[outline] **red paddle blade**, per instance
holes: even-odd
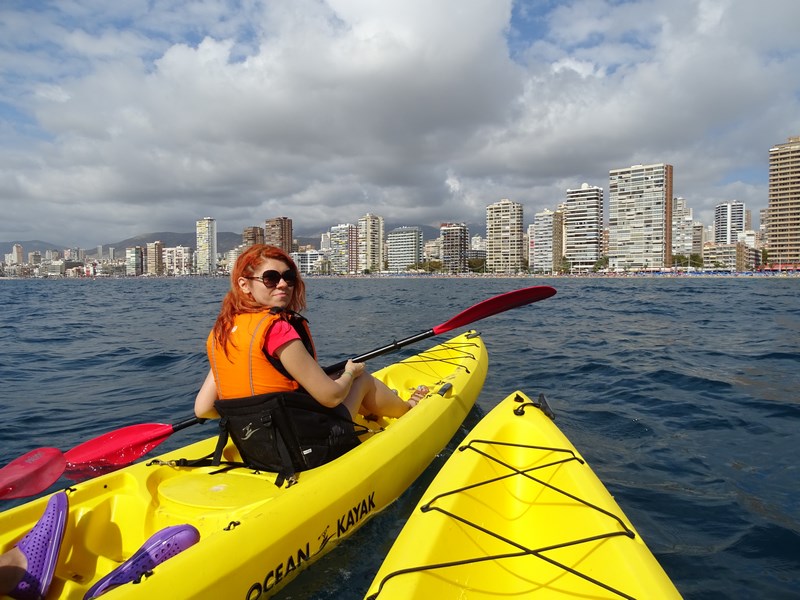
[[[89,440],[73,448],[65,453],[68,471],[110,471],[130,464],[157,446],[173,433],[173,425],[155,423],[131,425],[112,431]]]
[[[438,335],[469,324],[487,317],[521,306],[551,297],[556,294],[556,290],[549,286],[534,286],[520,289],[495,296],[472,306],[432,329],[433,333]]]
[[[19,498],[34,495],[44,490],[54,483],[65,470],[66,463],[64,455],[61,451],[55,448],[46,447],[33,450],[11,462],[0,470],[0,498],[7,499]]]

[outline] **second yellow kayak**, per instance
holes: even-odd
[[[535,402],[519,391],[508,396],[480,421],[440,470],[396,540],[368,591],[367,599],[390,600],[416,598],[475,600],[530,598],[565,599],[646,598],[670,599],[681,596],[627,517],[572,444],[545,413],[550,411],[543,396]]]

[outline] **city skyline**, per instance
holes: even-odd
[[[769,9],[740,0],[595,2],[483,0],[400,0],[372,3],[326,0],[320,2],[261,0],[243,4],[211,3],[202,13],[186,0],[168,4],[79,0],[68,3],[13,3],[0,6],[0,45],[6,58],[0,79],[5,94],[0,102],[0,206],[0,240],[43,240],[86,248],[145,232],[185,230],[185,222],[214,213],[220,231],[236,231],[272,215],[292,214],[296,231],[313,231],[372,212],[391,222],[432,226],[455,219],[480,223],[486,206],[505,197],[523,204],[532,215],[554,205],[564,190],[587,183],[605,188],[607,171],[621,165],[668,163],[681,174],[673,192],[693,205],[696,218],[708,223],[718,202],[742,201],[756,214],[767,205],[768,148],[800,133],[800,44],[794,31],[800,8],[794,0],[771,0]]]
[[[577,222],[582,224],[580,228],[585,229],[586,223],[594,221],[601,231],[609,228],[609,219],[601,216],[609,213],[612,195],[608,186],[594,186],[584,182],[580,187],[573,189],[564,189],[562,197],[543,209],[544,213],[562,210],[563,207],[572,206],[574,215],[576,203],[585,205],[577,212]],[[274,227],[276,222],[288,223],[288,232],[293,229],[293,218],[284,216],[261,219],[260,224],[250,224],[245,226],[238,232],[220,231],[216,217],[207,215],[201,219],[195,219],[195,231],[161,232],[175,235],[190,236],[196,239],[195,250],[216,247],[216,237],[219,233],[237,236],[244,243],[247,239],[251,242],[274,243],[274,240],[265,239],[266,228]],[[509,207],[518,206],[515,222],[523,233],[531,231],[541,213],[531,214],[531,210],[521,203],[505,198],[486,205],[483,209],[483,222],[479,224],[467,222],[456,217],[427,228],[437,231],[436,237],[441,237],[443,229],[455,225],[466,225],[469,237],[477,236],[486,239],[493,228],[491,213],[500,208],[501,215],[507,213]],[[320,248],[322,244],[320,237],[335,235],[337,231],[355,232],[356,237],[364,225],[364,220],[376,219],[380,221],[381,239],[385,241],[392,230],[396,228],[415,228],[426,227],[418,223],[410,223],[385,227],[383,216],[367,213],[352,219],[347,219],[337,224],[329,223],[328,228],[315,235],[293,235],[294,238],[317,238],[315,248]],[[93,247],[85,248],[74,245],[61,246],[53,245],[52,250],[84,250],[90,255],[102,246],[113,246],[114,243],[104,243]],[[609,171],[609,178],[617,177],[616,173],[641,170],[642,164]],[[673,196],[673,202],[688,208],[688,212],[693,213],[690,204],[683,197]],[[708,222],[691,221],[695,224],[701,223],[704,228],[713,227],[717,221],[715,216]],[[721,207],[732,203],[721,203],[712,210],[712,215],[718,212]],[[645,170],[660,166],[669,167],[671,172],[671,165],[644,165]],[[159,232],[143,234],[154,241]],[[751,210],[742,203],[734,202],[739,205],[749,214]],[[204,230],[208,227],[212,230],[200,235],[201,222]],[[125,252],[125,245],[115,247],[118,252]],[[133,245],[145,246],[147,242],[143,241]],[[570,229],[569,223],[565,222],[563,227]],[[586,258],[587,264],[593,262],[590,258]],[[573,238],[581,238],[584,234],[579,234]],[[256,232],[260,230],[260,239]],[[15,243],[7,240],[6,244]],[[210,257],[203,262],[211,261]],[[425,241],[433,239],[429,237]]]

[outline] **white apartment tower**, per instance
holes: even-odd
[[[686,200],[681,197],[675,197],[672,202],[672,255],[682,255],[688,258],[695,252],[695,246],[694,242],[695,234],[695,224],[693,218],[693,212],[692,208],[688,207]]]
[[[737,243],[739,234],[745,232],[745,211],[744,204],[738,201],[719,203],[715,208],[714,223],[714,242],[717,244],[733,244]]]
[[[531,248],[530,255],[529,267],[532,272],[536,274],[552,274],[554,269],[554,217],[555,213],[548,209],[539,213],[535,214],[533,224],[529,226],[529,235]]]
[[[196,251],[195,256],[197,261],[196,272],[201,275],[215,275],[217,268],[217,237],[216,220],[210,217],[206,217],[196,222]]]
[[[488,205],[486,209],[486,266],[488,272],[497,273],[517,273],[523,270],[523,207],[521,203],[514,202],[508,199],[503,199],[498,202]]]
[[[673,165],[659,164],[639,165],[613,170],[609,172],[609,268],[618,271],[630,270],[659,269],[672,265],[672,217]]]
[[[191,248],[184,246],[177,246],[164,248],[164,266],[165,274],[171,276],[177,276],[190,275],[192,271],[193,257],[193,253]]]
[[[789,263],[800,264],[800,136],[788,138],[787,143],[777,145],[769,149],[769,185],[766,234],[769,261],[776,264]]]
[[[603,189],[598,187],[583,183],[579,189],[568,189],[564,206],[564,240],[565,250],[564,255],[569,262],[571,271],[575,273],[586,273],[592,271],[602,254],[603,222]]]
[[[10,264],[22,265],[24,261],[23,257],[24,255],[23,246],[17,243],[13,245],[11,255],[11,260]]]
[[[332,274],[353,274],[357,272],[358,266],[358,234],[357,227],[352,224],[339,224],[330,229],[330,246],[329,255]]]
[[[389,272],[396,273],[405,271],[409,266],[421,264],[423,257],[423,235],[422,230],[418,227],[400,227],[391,231],[388,235],[387,241],[388,251],[388,268]]]
[[[358,220],[358,271],[361,273],[378,273],[383,271],[384,243],[384,218],[368,213]]]

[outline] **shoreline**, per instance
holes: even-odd
[[[565,274],[500,274],[468,273],[456,274],[434,273],[417,273],[409,274],[391,273],[369,274],[346,274],[328,275],[302,274],[305,280],[324,279],[551,279],[555,280],[568,279],[685,279],[712,278],[747,279],[800,278],[800,271],[786,271],[784,272],[748,272],[726,273],[703,272],[689,273],[611,273]],[[210,279],[228,279],[228,274],[212,275],[183,275],[173,276],[161,275],[121,276],[96,275],[92,276],[71,276],[61,275],[28,277],[8,276],[0,276],[0,281],[41,280],[146,280],[151,279],[160,280],[195,279],[199,278]]]

